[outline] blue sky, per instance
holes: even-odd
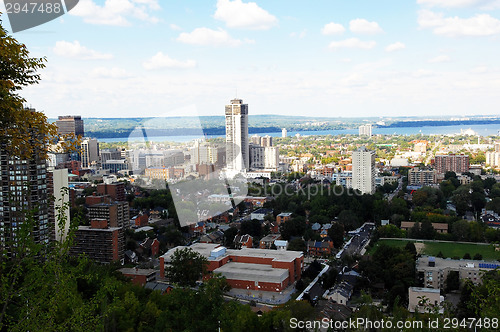
[[[23,93],[29,104],[51,117],[63,114],[79,114],[85,117],[131,117],[181,115],[222,115],[225,104],[236,95],[248,103],[251,114],[279,114],[344,117],[419,115],[498,115],[500,102],[500,0],[351,0],[302,1],[284,0],[250,2],[245,0],[177,1],[134,0],[82,0],[70,13],[51,22],[13,35],[27,45],[33,56],[46,56],[48,61],[40,84],[26,89]],[[3,25],[10,30],[7,17],[2,15]]]

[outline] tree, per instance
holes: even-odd
[[[224,233],[224,246],[226,246],[228,248],[233,248],[234,246],[234,240],[236,236],[238,233],[238,229],[234,227],[229,227]]]
[[[334,247],[339,248],[341,247],[344,241],[344,227],[342,224],[338,223],[333,223],[330,229],[328,229],[328,236],[332,239],[334,246]]]
[[[208,261],[205,257],[190,248],[183,248],[175,251],[172,255],[170,265],[167,270],[167,275],[170,280],[182,286],[195,286],[197,282],[206,272]]]
[[[6,30],[0,24],[0,144],[4,144],[10,154],[26,159],[32,156],[35,151],[42,151],[42,154],[46,152],[46,148],[57,131],[55,124],[50,124],[43,113],[34,111],[22,106],[27,101],[18,94],[23,87],[39,83],[40,76],[36,71],[45,67],[46,58],[31,58],[26,46],[7,34]],[[33,132],[37,133],[36,138],[33,137]]]
[[[306,245],[304,241],[300,238],[296,238],[292,240],[291,240],[288,246],[287,250],[294,251],[300,251],[305,252],[306,250]]]

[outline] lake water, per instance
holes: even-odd
[[[454,126],[435,126],[413,127],[374,128],[372,132],[374,134],[393,135],[407,135],[422,134],[424,135],[457,134],[468,129],[471,129],[481,136],[499,135],[500,131],[500,124],[493,124],[489,125]],[[358,129],[346,129],[344,130],[303,131],[297,132],[288,132],[289,137],[296,135],[298,133],[303,136],[318,135],[335,135],[358,134]],[[197,139],[204,138],[201,136],[185,135],[187,136],[166,136],[148,137],[148,140],[154,142],[162,142],[166,141],[182,143],[191,141]],[[99,138],[99,142],[125,142],[129,141],[129,137],[118,137],[114,138]],[[281,137],[281,132],[274,132],[270,133],[259,133],[258,136],[263,136],[268,135],[274,137]],[[207,135],[206,138],[211,138],[224,137],[224,135]],[[141,141],[140,139],[135,137],[130,140],[132,141]],[[251,137],[253,134],[249,134]]]

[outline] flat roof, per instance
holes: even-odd
[[[429,256],[422,256],[418,258],[416,264],[417,270],[425,270],[429,271],[433,270],[437,271],[444,268],[463,269],[494,269],[483,266],[485,264],[491,264],[492,266],[499,265],[500,263],[496,261],[472,260],[464,260],[466,259],[455,260],[448,258],[446,259],[437,257]],[[428,266],[429,260],[433,261],[431,260],[434,259],[435,263],[435,267]]]
[[[301,251],[283,251],[268,249],[246,248],[242,248],[241,250],[235,249],[227,249],[225,254],[215,258],[210,258],[210,260],[219,260],[230,255],[244,257],[248,257],[271,258],[277,261],[291,262],[304,255]],[[179,249],[189,248],[209,259],[212,251],[219,247],[223,247],[219,244],[205,243],[196,243],[188,247],[184,246],[178,246],[167,251],[163,256],[166,262],[170,262],[170,259],[174,252]]]
[[[240,263],[234,262],[230,262],[214,270],[213,272],[221,274],[228,279],[235,280],[239,280],[263,282],[281,283],[289,277],[289,271],[286,269],[274,268],[269,265],[263,264]]]
[[[414,292],[421,292],[436,293],[440,294],[440,289],[429,288],[419,287],[410,287],[410,290]]]
[[[135,275],[144,275],[146,276],[157,273],[156,272],[156,270],[152,269],[145,269],[127,268],[122,268],[117,271],[121,272],[122,274]]]

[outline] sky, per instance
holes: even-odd
[[[52,118],[61,115],[80,115],[84,117],[134,117],[184,115],[223,115],[225,105],[236,96],[249,104],[249,114],[269,114],[344,117],[374,117],[453,115],[500,115],[500,0],[317,0],[313,1],[285,0],[261,1],[233,0],[174,1],[142,0],[80,0],[77,6],[67,14],[40,26],[12,35],[28,47],[32,56],[47,58],[47,67],[41,71],[41,83],[21,91],[28,104]],[[10,31],[8,18],[2,13],[2,25]],[[0,11],[5,12],[2,1]]]

